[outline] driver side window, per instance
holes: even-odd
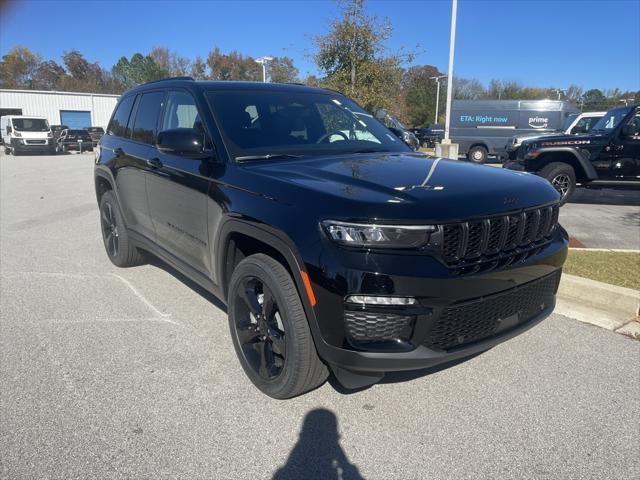
[[[186,129],[194,129],[200,133],[205,139],[205,148],[210,148],[211,144],[206,134],[206,131],[201,117],[198,111],[195,101],[191,95],[184,91],[170,91],[167,96],[165,109],[160,131],[185,128]]]
[[[640,112],[637,112],[635,116],[629,121],[626,127],[628,131],[627,138],[633,140],[640,140]]]

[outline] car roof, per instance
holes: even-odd
[[[179,87],[204,91],[210,90],[223,91],[242,90],[263,91],[286,92],[299,92],[332,94],[343,96],[341,93],[326,89],[314,87],[296,83],[279,83],[248,81],[226,81],[194,80],[187,77],[179,77],[150,82],[139,85],[125,92],[123,96],[134,93],[137,93],[153,89]]]

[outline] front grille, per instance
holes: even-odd
[[[525,253],[543,245],[547,242],[558,222],[559,209],[558,205],[544,207],[526,210],[520,213],[444,225],[442,227],[443,232],[442,251],[445,262],[459,273],[471,273],[463,268],[468,265],[488,262],[492,268],[503,267],[517,261],[529,258]],[[474,271],[480,271],[480,267]]]
[[[47,144],[47,140],[26,140],[26,144],[33,145],[42,145]]]
[[[559,283],[560,271],[539,279],[497,294],[467,302],[456,304],[444,309],[438,319],[432,327],[424,345],[435,350],[447,350],[487,338],[495,334],[526,322],[551,304]]]
[[[394,340],[401,338],[407,338],[411,333],[411,329],[413,326],[414,316],[368,312],[362,311],[351,311],[347,310],[345,313],[345,321],[347,333],[351,340],[358,342],[374,342]]]

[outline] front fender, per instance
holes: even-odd
[[[598,178],[598,175],[590,161],[577,149],[570,147],[551,147],[549,148],[543,148],[539,149],[540,154],[535,159],[539,159],[542,157],[548,158],[549,157],[553,158],[554,155],[562,154],[563,155],[571,155],[583,170],[585,177],[589,180],[594,180]],[[540,169],[549,162],[539,162],[535,162]]]

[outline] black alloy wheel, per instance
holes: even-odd
[[[234,300],[236,316],[235,321],[237,338],[246,362],[263,380],[268,381],[272,380],[282,373],[286,357],[286,344],[284,327],[278,304],[271,290],[258,278],[249,276],[242,279]]]
[[[119,267],[129,267],[139,265],[144,263],[144,257],[129,237],[118,202],[115,195],[111,189],[102,194],[100,201],[100,223],[103,241],[108,257],[112,263]]]
[[[278,399],[290,398],[312,390],[322,384],[328,376],[328,369],[318,356],[303,305],[291,275],[283,265],[271,256],[260,253],[247,256],[235,266],[228,287],[228,311],[230,331],[235,350],[241,365],[247,376],[255,386],[268,396]]]
[[[101,225],[106,248],[108,253],[112,257],[117,257],[119,244],[118,241],[118,229],[112,205],[107,202],[101,212]]]

